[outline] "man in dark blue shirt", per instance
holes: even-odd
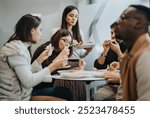
[[[118,37],[115,35],[119,35],[115,33],[115,26],[118,24],[115,22],[110,26],[111,30],[111,38],[113,39],[109,40],[105,40],[103,44],[104,51],[103,49],[103,51],[99,57],[99,58],[96,59],[94,63],[94,67],[97,69],[107,69],[107,68],[112,62],[117,61],[118,63],[118,57],[116,53],[112,50],[109,44],[110,41],[112,40],[116,40],[119,45],[122,52],[124,53],[126,49],[126,47],[125,43],[120,40],[119,40],[114,37]],[[91,100],[114,100],[116,99],[115,96],[117,92],[118,86],[118,84],[111,83],[107,82],[109,83],[105,85],[100,88],[96,93],[92,95]]]

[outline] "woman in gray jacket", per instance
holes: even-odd
[[[27,15],[22,16],[20,20],[17,23],[15,27],[15,32],[10,38],[7,42],[0,50],[0,100],[29,100],[31,95],[32,87],[42,82],[51,82],[52,78],[50,73],[56,69],[63,68],[67,67],[67,59],[63,57],[54,61],[49,65],[43,69],[42,70],[41,63],[46,59],[47,59],[49,51],[52,51],[52,48],[50,46],[46,47],[46,48],[40,56],[34,61],[32,65],[31,64],[31,60],[30,53],[28,49],[28,47],[39,42],[41,35],[41,28],[40,26],[41,20],[39,17],[30,15],[31,14],[27,14]],[[66,50],[66,55],[68,54],[68,50]]]

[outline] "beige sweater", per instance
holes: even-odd
[[[133,101],[138,100],[150,100],[150,92],[148,83],[150,83],[150,75],[147,71],[143,71],[147,66],[150,67],[148,61],[145,62],[147,63],[144,63],[144,59],[143,62],[145,65],[145,67],[141,66],[141,61],[140,57],[141,57],[145,56],[146,53],[150,53],[150,43],[146,38],[144,35],[140,37],[134,45],[130,53],[126,52],[125,56],[123,58],[120,62],[121,77],[122,81],[122,86],[123,92],[122,90],[123,96],[123,100],[129,100]],[[150,56],[146,56],[147,57],[149,58]]]

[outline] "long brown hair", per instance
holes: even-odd
[[[23,42],[29,42],[34,43],[36,42],[32,40],[32,36],[31,32],[32,28],[36,28],[40,25],[41,21],[41,20],[40,18],[36,16],[32,16],[31,14],[27,14],[23,16],[22,16],[15,26],[15,31],[13,35],[11,36],[7,42],[9,42],[15,40],[21,40]]]
[[[67,29],[68,30],[66,19],[67,14],[73,10],[76,9],[79,13],[79,10],[74,6],[67,6],[64,10],[62,16],[61,30],[62,29]],[[73,35],[73,39],[77,40],[78,42],[82,42],[83,44],[83,41],[80,33],[79,24],[79,17],[75,25],[75,27],[74,25],[72,29]]]
[[[52,46],[53,46],[55,51],[58,52],[62,51],[61,50],[59,46],[59,42],[61,38],[61,37],[70,36],[71,36],[72,42],[71,40],[71,45],[72,43],[73,45],[73,41],[71,33],[67,30],[65,29],[60,29],[51,37],[51,41],[50,39]],[[72,45],[69,47],[70,52],[69,57],[72,55],[73,49]]]

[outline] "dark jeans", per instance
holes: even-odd
[[[35,89],[33,89],[32,94],[32,96],[36,96],[40,95],[47,96],[51,96],[65,99],[69,101],[74,101],[75,99],[70,89],[69,89],[65,87],[49,87],[49,88]]]

